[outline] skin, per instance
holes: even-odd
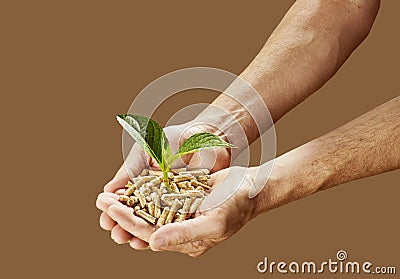
[[[271,112],[272,119],[276,121],[318,89],[333,76],[354,50],[368,35],[378,10],[380,1],[374,0],[298,0],[290,9],[267,41],[258,55],[240,76],[256,89]],[[245,216],[235,224],[229,224],[233,229],[229,230],[226,222],[222,219],[215,217],[212,212],[220,211],[219,215],[227,217],[232,207],[240,208],[240,212],[256,212],[267,211],[271,204],[278,206],[305,195],[302,190],[312,191],[304,186],[292,188],[288,185],[301,185],[301,181],[282,181],[284,187],[272,186],[275,182],[278,186],[279,170],[289,171],[284,165],[295,158],[301,158],[302,153],[295,153],[299,157],[286,155],[278,158],[268,185],[264,189],[270,189],[270,194],[260,193],[253,201],[258,200],[256,204],[249,205],[248,191],[251,186],[252,176],[246,173],[246,182],[242,188],[247,190],[237,192],[231,201],[223,204],[223,208],[208,211],[198,218],[178,224],[170,224],[161,228],[151,235],[154,229],[142,220],[132,215],[130,209],[115,201],[115,195],[126,183],[129,178],[128,172],[136,176],[147,164],[154,168],[158,165],[135,145],[130,153],[131,159],[126,166],[122,166],[115,176],[104,188],[104,193],[100,194],[97,200],[97,207],[103,211],[100,218],[100,227],[111,231],[111,236],[116,243],[129,243],[134,249],[145,249],[149,247],[149,240],[153,250],[160,250],[162,245],[158,244],[157,236],[163,233],[168,234],[171,227],[182,226],[182,232],[189,231],[191,226],[196,228],[202,225],[201,221],[211,219],[209,224],[213,224],[216,237],[200,238],[190,238],[188,234],[182,233],[185,237],[177,235],[186,241],[183,245],[172,241],[170,236],[164,238],[169,240],[166,250],[175,250],[197,256],[217,243],[227,238],[257,214],[253,213]],[[245,148],[243,141],[234,138],[236,128],[233,124],[225,133],[234,136],[228,140],[239,148],[231,154],[229,150],[217,149],[215,153],[211,151],[203,151],[192,156],[184,158],[184,162],[194,167],[208,167],[214,172],[229,166],[230,158],[235,156]],[[206,131],[221,134],[215,127],[223,126],[223,119],[216,117],[215,112],[210,108],[205,110],[192,122],[194,126],[188,130],[186,125],[167,127],[166,132],[171,144],[178,145],[191,134],[201,131]],[[248,144],[257,139],[259,133],[252,118],[243,107],[229,96],[222,94],[212,103],[232,114],[246,133]],[[226,183],[220,183],[228,170],[214,173],[212,180],[217,188]],[[314,143],[315,152],[326,147]],[[292,177],[300,179],[293,169]],[[288,158],[285,164],[281,157]],[[252,94],[249,92],[240,92],[240,94]],[[188,249],[196,245],[197,249]],[[310,147],[302,150],[311,151]],[[195,240],[191,245],[189,239]],[[283,193],[290,197],[286,199]],[[179,228],[174,229],[179,232]]]
[[[267,41],[256,57],[242,73],[240,77],[246,81],[255,89],[267,105],[274,122],[278,121],[282,116],[292,109],[325,84],[337,71],[350,55],[367,36],[371,28],[379,8],[380,1],[372,0],[361,0],[357,1],[343,0],[298,0],[292,6]],[[222,94],[212,103],[234,115],[245,131],[250,144],[259,137],[258,130],[247,110],[229,96]],[[218,127],[223,126],[224,119],[215,117],[212,107],[208,107],[197,117],[197,121],[203,121]],[[230,142],[239,146],[239,150],[243,149],[242,142],[233,138]],[[234,126],[232,131],[228,129],[225,133],[236,135]],[[252,99],[251,92],[242,92],[239,94],[249,94],[248,98]],[[256,103],[259,99],[253,98]]]
[[[150,236],[150,244],[153,250],[163,250],[178,251],[193,256],[198,256],[235,233],[246,223],[260,214],[323,190],[357,179],[395,170],[400,168],[400,97],[397,97],[339,128],[321,137],[299,147],[277,158],[270,178],[260,194],[255,199],[249,199],[247,195],[249,188],[254,181],[255,168],[251,169],[244,184],[238,192],[220,207],[206,212],[198,218],[184,224],[175,224],[161,228]],[[225,176],[226,169],[214,174],[213,181],[217,187],[230,185],[231,179],[218,185],[218,180]]]
[[[114,178],[104,186],[104,193],[99,195],[96,203],[98,208],[103,211],[100,216],[100,225],[103,229],[111,231],[111,237],[116,243],[120,244],[129,243],[132,248],[139,249],[145,249],[149,247],[147,242],[149,238],[143,238],[141,232],[140,226],[137,232],[124,230],[115,220],[115,218],[111,218],[107,208],[111,203],[110,197],[115,199],[118,196],[115,194],[121,194],[125,191],[123,189],[130,177],[129,175],[136,176],[145,168],[149,166],[153,169],[160,169],[155,160],[145,153],[139,145],[135,144],[130,153],[125,161],[125,165],[121,166]],[[213,172],[220,170],[229,166],[230,160],[230,153],[228,149],[220,148],[214,151],[216,152],[204,151],[186,156],[176,162],[173,167],[180,167],[187,164],[193,167],[208,168]],[[165,128],[164,130],[170,142],[173,151],[187,138],[196,133],[203,131],[203,127],[193,126],[189,128],[185,125],[178,125]],[[134,224],[141,223],[142,219],[132,215],[132,211],[129,216]]]
[[[256,168],[251,168],[246,172],[243,167],[233,167],[216,172],[212,175],[211,184],[216,188],[212,191],[229,188],[232,183],[237,184],[243,173],[245,178],[243,183],[233,196],[217,207],[197,214],[196,218],[179,223],[168,224],[155,231],[153,227],[141,219],[132,223],[132,210],[117,201],[117,195],[110,193],[104,194],[107,198],[101,199],[98,204],[99,208],[106,211],[124,230],[137,235],[150,244],[151,249],[158,251],[164,250],[181,252],[196,257],[233,235],[242,227],[253,218],[270,210],[321,191],[349,181],[390,171],[400,169],[400,97],[397,97],[339,128],[321,137],[303,145],[277,158],[271,176],[259,195],[252,199],[247,198],[249,191],[254,185]]]

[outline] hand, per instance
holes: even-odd
[[[130,178],[128,172],[133,176],[137,176],[143,168],[149,166],[154,169],[158,169],[158,165],[151,157],[146,154],[140,146],[135,143],[124,165],[122,165],[115,176],[104,188],[104,193],[99,194],[96,204],[99,209],[103,211],[100,217],[100,225],[103,229],[111,231],[111,237],[116,243],[121,244],[129,242],[131,247],[137,249],[144,249],[148,247],[149,234],[153,229],[149,224],[131,214],[129,218],[133,219],[128,231],[123,229],[120,224],[118,224],[114,221],[113,214],[119,214],[117,205],[121,205],[117,200],[117,194],[121,194],[125,185]],[[227,149],[220,148],[213,150],[205,150],[194,154],[183,157],[174,167],[183,166],[185,163],[195,168],[208,168],[213,172],[229,166],[230,160],[230,153]],[[181,143],[195,133],[207,131],[213,132],[212,127],[205,125],[199,125],[188,128],[188,125],[179,125],[177,126],[171,126],[164,129],[169,140],[172,149],[177,149]],[[119,208],[123,212],[127,213],[125,206]],[[113,209],[109,209],[110,205],[115,205]],[[118,212],[113,212],[114,208]]]
[[[196,217],[182,222],[165,225],[160,228],[150,235],[149,240],[151,249],[157,251],[165,250],[181,252],[193,257],[197,257],[216,245],[230,237],[238,231],[257,214],[257,208],[256,199],[249,199],[249,191],[254,183],[254,170],[241,167],[232,167],[213,174],[210,182],[214,189],[210,195],[204,200]],[[202,209],[208,208],[213,204],[225,200],[223,203],[211,209],[202,212]]]

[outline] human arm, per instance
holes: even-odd
[[[371,176],[400,168],[400,97],[396,97],[341,127],[321,137],[303,145],[277,158],[274,167],[271,177],[276,183],[265,187],[257,197],[260,213],[283,205],[311,194],[350,181],[365,177]],[[280,179],[274,179],[275,175]]]
[[[291,109],[324,84],[335,72],[357,46],[367,35],[372,25],[379,6],[379,1],[375,0],[298,0],[290,9],[254,60],[240,76],[258,91],[264,103],[268,106],[273,120],[277,121],[281,116]],[[189,133],[204,131],[215,133],[217,128],[221,129],[223,134],[227,136],[229,141],[239,147],[230,154],[227,149],[219,149],[215,151],[203,151],[196,154],[187,161],[191,166],[206,167],[216,171],[229,166],[231,155],[236,156],[245,148],[258,137],[259,133],[252,118],[243,106],[225,94],[221,94],[212,104],[190,123],[195,125]],[[124,186],[129,179],[128,171],[138,174],[146,163],[156,167],[140,150],[133,150],[133,165],[122,165],[116,176],[103,188],[107,192],[113,192]],[[102,227],[108,230],[112,230],[112,237],[119,243],[126,243],[132,236],[126,232],[103,211],[100,221]],[[233,95],[238,94],[239,99],[245,97],[247,107],[254,107],[258,100],[251,91],[234,91],[235,83],[230,87]],[[170,128],[171,132],[168,136],[171,143],[178,143],[178,137],[186,130],[184,126]],[[231,114],[239,123],[227,125],[225,116],[220,118],[215,106]],[[148,245],[132,237],[130,244],[141,243],[143,247]],[[245,131],[246,137],[242,137],[241,129]],[[267,115],[258,115],[262,119],[266,119]],[[212,160],[203,159],[217,155]],[[210,160],[215,165],[207,165]]]
[[[240,78],[246,81],[258,92],[270,111],[274,123],[285,114],[322,86],[332,77],[353,51],[367,36],[371,28],[378,10],[380,1],[376,0],[299,0],[294,3],[250,65],[240,74]],[[212,104],[232,114],[238,121],[240,125],[232,125],[226,127],[224,118],[218,116],[218,112],[212,107],[206,108],[194,121],[209,123],[206,129],[213,129],[209,126],[224,127],[224,133],[233,136],[228,140],[241,148],[235,150],[236,154],[246,147],[240,137],[235,139],[235,135],[240,135],[239,129],[244,129],[250,144],[259,136],[259,132],[253,119],[243,106],[226,94],[221,94]],[[253,92],[246,90],[232,90],[236,97],[245,96],[247,109],[255,107],[259,99],[255,97]],[[266,119],[266,114],[258,117]],[[231,87],[235,86],[234,82]]]
[[[277,158],[271,174],[266,184],[255,198],[249,199],[249,191],[256,186],[256,177],[263,168],[263,166],[248,169],[236,167],[215,173],[212,178],[215,187],[214,191],[240,183],[242,174],[245,179],[240,187],[233,196],[217,207],[198,214],[197,218],[179,223],[175,223],[164,226],[153,233],[148,240],[153,250],[166,250],[182,252],[192,256],[198,256],[214,246],[230,237],[253,218],[263,213],[314,193],[349,181],[393,170],[400,168],[400,97],[397,97],[339,128],[321,137],[303,145]],[[116,206],[110,210],[119,210]]]

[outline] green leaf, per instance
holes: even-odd
[[[184,155],[207,149],[211,149],[217,147],[234,148],[237,147],[224,141],[216,135],[208,133],[199,133],[191,136],[184,142],[176,153],[172,156],[168,140],[161,126],[155,121],[145,116],[129,114],[117,115],[117,119],[124,129],[135,140],[158,164],[163,173],[164,182],[169,188],[168,172],[172,163],[180,157]]]
[[[167,138],[161,126],[155,121],[147,117],[139,115],[127,114],[121,114],[116,116],[118,121],[124,129],[144,150],[146,152],[157,162],[162,170],[169,168],[169,167],[166,161],[166,157],[171,157],[171,153],[169,143]]]
[[[236,146],[226,142],[216,135],[209,133],[203,132],[195,134],[190,137],[182,144],[178,150],[168,161],[169,164],[172,164],[173,161],[184,155],[197,152],[201,150],[212,149],[217,147],[232,148],[236,148]]]

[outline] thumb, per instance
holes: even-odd
[[[211,178],[212,190],[207,196],[201,204],[199,209],[202,212],[209,210],[221,205],[234,195],[244,184],[246,175],[248,171],[248,168],[238,167],[232,167],[218,172],[213,174]]]
[[[104,187],[104,192],[110,192],[114,193],[117,190],[124,187],[128,180],[130,179],[125,167],[125,165],[123,164],[113,179],[107,183]]]
[[[128,180],[132,177],[139,175],[142,170],[147,166],[148,160],[146,156],[141,148],[138,144],[134,144],[130,152],[126,158],[124,162],[120,168],[117,172],[114,178],[104,186],[104,192],[114,192],[119,189],[124,187]]]
[[[193,219],[187,220],[181,222],[168,224],[161,227],[152,234],[149,240],[149,243],[152,250],[165,250],[169,247],[209,238],[215,237],[218,231],[218,222],[213,222],[209,216],[201,215]]]

